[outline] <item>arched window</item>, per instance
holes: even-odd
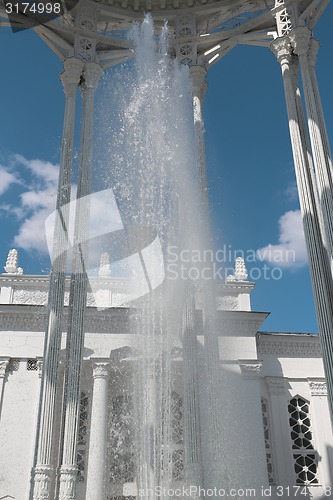
[[[89,398],[86,392],[82,391],[81,396],[80,403],[79,416],[78,439],[77,457],[78,475],[78,481],[83,482],[85,479],[86,453],[87,437],[88,412],[89,410]]]
[[[294,463],[294,468],[297,478],[296,483],[305,485],[318,484],[318,476],[317,471],[318,463],[317,454],[314,449],[309,406],[309,402],[299,396],[295,396],[288,404],[289,422],[291,430],[290,433],[291,437]]]
[[[261,397],[262,412],[264,432],[265,446],[268,477],[269,484],[275,484],[275,481],[273,467],[273,460],[272,455],[271,444],[269,424],[269,416],[268,403],[266,399],[262,398]]]

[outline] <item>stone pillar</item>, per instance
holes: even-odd
[[[315,306],[323,353],[323,358],[328,387],[328,392],[332,417],[333,399],[333,339],[332,335],[333,327],[333,286],[329,258],[323,242],[320,227],[320,220],[316,204],[315,188],[309,163],[306,140],[304,136],[305,132],[304,118],[299,90],[295,85],[295,80],[292,75],[291,62],[292,58],[290,41],[288,37],[280,37],[271,43],[271,48],[281,65],[286,101],[296,177],[309,263]]]
[[[88,257],[88,247],[90,208],[89,195],[91,191],[92,163],[94,94],[102,72],[102,67],[96,63],[90,62],[85,64],[83,75],[82,94],[83,98],[81,143],[75,223],[73,258],[73,269],[71,279],[71,285],[69,305],[69,319],[67,339],[67,358],[64,387],[63,441],[61,453],[62,459],[60,470],[59,499],[67,500],[75,498],[75,484],[77,476],[77,446],[78,420],[80,401],[80,387],[82,360],[82,352],[84,341],[84,323],[88,277],[85,268]]]
[[[192,81],[193,106],[194,116],[196,151],[197,170],[200,186],[206,198],[208,197],[207,188],[206,157],[205,159],[204,124],[202,111],[204,95],[207,88],[206,76],[207,72],[203,66],[196,65],[190,68],[190,74]]]
[[[305,100],[308,120],[308,126],[312,150],[313,160],[319,197],[320,209],[322,213],[325,235],[324,240],[326,243],[331,261],[333,257],[333,185],[331,155],[324,117],[320,100],[315,70],[315,62],[318,45],[317,41],[312,40],[311,31],[306,27],[297,27],[290,33],[290,40],[295,54],[298,55],[301,72]],[[310,48],[311,63],[310,67],[308,55]]]
[[[308,379],[309,388],[311,393],[310,410],[312,418],[312,426],[315,434],[314,435],[315,448],[321,458],[320,463],[320,471],[321,483],[324,485],[329,485],[331,480],[331,472],[333,465],[330,451],[333,447],[333,437],[329,423],[329,410],[327,402],[327,385],[325,379]]]
[[[198,366],[197,351],[197,338],[195,330],[195,303],[194,286],[190,281],[186,286],[185,295],[185,301],[182,321],[183,337],[183,349],[184,397],[184,434],[186,470],[186,480],[188,486],[194,485],[198,487],[203,486],[203,477],[201,447],[200,417],[199,408]]]
[[[37,428],[34,466],[32,472],[33,479],[32,484],[32,495],[34,500],[53,498],[50,489],[53,472],[52,463],[52,438],[54,434],[54,421],[60,345],[61,345],[63,307],[65,283],[65,269],[67,253],[67,232],[69,217],[67,205],[70,200],[75,117],[76,93],[84,64],[78,59],[72,57],[64,60],[64,70],[61,76],[66,98],[62,145],[56,209],[57,209],[54,232],[53,250],[48,303],[48,320],[44,344],[44,369],[42,375]]]
[[[0,420],[1,418],[1,417],[3,401],[4,388],[6,373],[6,369],[9,362],[9,357],[0,357]]]
[[[276,450],[276,458],[283,457],[275,462],[275,478],[278,485],[287,486],[294,483],[294,471],[289,424],[289,416],[287,407],[288,397],[285,378],[277,377],[267,377],[266,380],[269,393],[270,394],[272,431],[270,435],[272,443],[272,448]]]
[[[108,363],[99,363],[93,364],[93,390],[92,409],[90,431],[89,451],[87,477],[86,500],[103,500],[105,497],[104,490],[105,468],[106,445],[107,439],[106,432],[107,434],[108,398],[108,380],[109,376],[108,369]]]

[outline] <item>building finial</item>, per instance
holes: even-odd
[[[8,255],[4,269],[7,274],[22,275],[24,270],[20,267],[18,267],[18,253],[16,249],[11,249],[8,254]]]
[[[234,274],[227,276],[226,282],[238,281],[246,281],[248,276],[247,270],[245,264],[244,258],[242,257],[237,257],[235,261],[235,270]]]
[[[246,281],[248,275],[245,264],[245,261],[243,257],[237,257],[235,261],[235,277],[237,281]]]

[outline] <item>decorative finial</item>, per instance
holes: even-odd
[[[106,277],[111,276],[111,272],[109,254],[107,253],[102,253],[101,255],[99,272],[99,276],[104,277]]]
[[[240,257],[237,257],[235,261],[235,273],[227,276],[226,280],[227,282],[240,281],[246,281],[248,275],[245,264],[244,258]]]
[[[237,257],[235,261],[235,279],[238,281],[246,281],[248,275],[245,264],[244,258],[240,257]]]
[[[7,274],[22,275],[24,270],[20,267],[18,267],[18,253],[16,249],[11,249],[8,254],[8,255],[4,269]]]

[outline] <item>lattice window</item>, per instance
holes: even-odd
[[[78,481],[83,482],[85,479],[86,457],[87,441],[88,420],[89,404],[89,398],[86,392],[82,392],[81,394],[79,416],[78,441],[77,457],[78,475]]]
[[[308,485],[313,484],[318,484],[318,476],[317,472],[318,462],[317,455],[314,449],[310,415],[309,404],[306,400],[299,396],[295,396],[289,403],[288,408],[289,416],[290,414],[289,422],[291,429],[291,434],[294,464],[294,468],[297,478],[295,483]]]
[[[134,430],[133,407],[132,397],[128,394],[121,394],[114,398],[111,405],[109,429],[108,452],[110,476],[110,483],[117,483],[134,482],[135,478],[135,457]]]
[[[27,362],[27,371],[37,371],[38,369],[38,360],[36,359],[28,359]]]
[[[269,484],[275,484],[275,479],[273,469],[273,462],[271,444],[269,425],[269,416],[268,403],[263,397],[261,400],[262,409],[262,413],[264,432],[265,446],[268,477]]]
[[[183,399],[177,392],[173,391],[171,393],[171,431],[172,445],[173,449],[171,457],[172,457],[172,475],[174,479],[180,481],[184,479],[184,452],[183,445],[184,441],[183,436]]]

